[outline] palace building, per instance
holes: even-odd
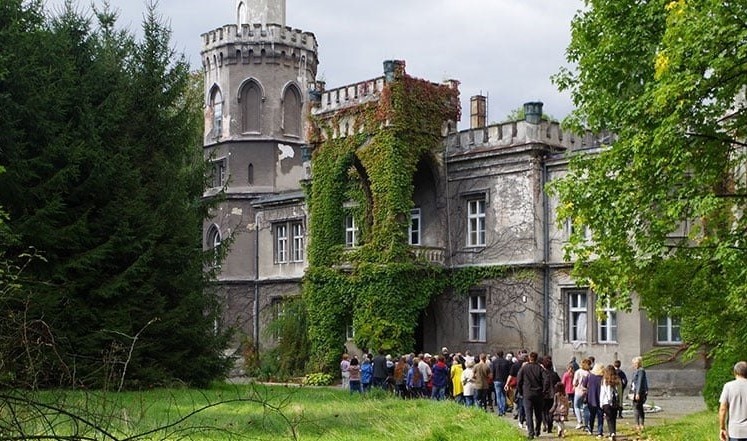
[[[450,270],[469,267],[504,268],[499,276],[483,279],[460,295],[448,290],[434,297],[413,321],[413,351],[434,351],[444,346],[474,353],[527,348],[553,356],[559,371],[569,359],[594,355],[598,361],[622,360],[624,368],[633,357],[657,349],[676,349],[681,343],[678,317],[649,317],[635,305],[631,313],[597,304],[593,291],[574,282],[562,250],[574,225],[555,218],[556,201],[545,192],[545,184],[565,173],[569,154],[591,154],[600,147],[601,135],[564,133],[557,122],[544,120],[542,102],[524,103],[525,119],[487,125],[485,96],[470,98],[470,128],[457,130],[457,121],[444,120],[439,145],[422,158],[412,176],[413,194],[406,239],[415,259]],[[308,267],[309,229],[313,222],[304,188],[319,179],[312,155],[326,140],[353,136],[362,130],[350,116],[356,108],[378,102],[396,75],[407,75],[404,61],[386,61],[380,77],[332,88],[316,80],[319,46],[314,34],[285,26],[285,0],[237,0],[235,22],[203,34],[201,55],[205,78],[205,117],[204,154],[212,163],[212,186],[204,196],[212,197],[225,189],[225,197],[203,231],[205,249],[226,250],[218,272],[217,288],[225,307],[221,325],[234,327],[244,338],[236,341],[254,344],[260,351],[273,345],[273,336],[263,330],[280,313],[284,299],[301,295],[304,277]],[[649,368],[651,387],[672,391],[701,389],[705,379],[702,362],[697,361],[685,367],[675,360]],[[336,230],[340,249],[359,247],[367,223],[350,212]],[[353,351],[353,321],[342,323],[351,339],[346,345]],[[458,81],[449,81],[434,86],[457,90]],[[320,134],[319,122],[334,128]]]

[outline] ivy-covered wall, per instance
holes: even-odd
[[[339,110],[331,116],[312,117],[309,140],[314,149],[312,161],[313,179],[306,188],[309,211],[309,230],[308,267],[304,285],[304,294],[308,310],[312,369],[334,370],[345,341],[345,326],[352,323],[355,330],[355,342],[360,347],[389,350],[393,352],[410,351],[414,343],[413,335],[419,315],[433,297],[444,291],[448,276],[443,268],[415,258],[408,244],[407,232],[413,201],[413,178],[420,160],[440,153],[442,130],[446,122],[459,120],[458,89],[450,85],[436,84],[407,76],[402,65],[384,87],[378,100]],[[360,230],[359,247],[345,249],[344,223],[346,215],[353,215]],[[342,121],[352,125],[345,136],[335,136]]]

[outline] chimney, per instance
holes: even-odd
[[[471,111],[470,124],[471,129],[477,129],[486,127],[487,109],[487,103],[486,96],[481,95],[477,95],[470,98],[470,107]]]
[[[387,83],[389,83],[403,76],[405,72],[405,60],[385,60],[383,63],[385,79]]]
[[[542,121],[543,106],[543,102],[528,102],[524,104],[525,119],[527,123],[534,124],[538,124]]]

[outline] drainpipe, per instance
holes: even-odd
[[[260,224],[259,224],[261,212],[259,211],[255,213],[255,266],[254,289],[253,334],[255,354],[259,353],[259,290],[259,252],[260,242],[259,240]]]
[[[550,252],[549,199],[545,187],[548,181],[547,158],[547,153],[540,158],[542,162],[541,181],[541,185],[543,197],[543,343],[543,353],[550,354],[550,341],[549,330],[550,308]]]

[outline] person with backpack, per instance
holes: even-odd
[[[620,380],[614,365],[608,365],[604,371],[602,383],[600,391],[599,401],[606,419],[609,433],[609,440],[616,441],[616,422],[618,413],[618,409],[620,405],[620,397],[619,392]]]
[[[553,420],[556,424],[559,438],[565,437],[565,423],[568,419],[570,404],[567,393],[566,393],[564,384],[562,382],[555,384],[554,391],[553,403],[550,411]]]

